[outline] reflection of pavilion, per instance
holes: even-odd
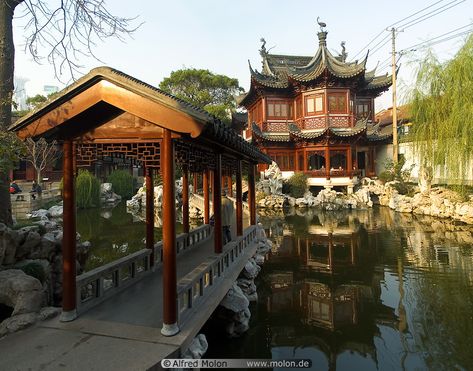
[[[305,238],[297,237],[297,254],[300,258],[301,262],[305,268],[322,272],[334,272],[336,268],[344,269],[348,267],[353,267],[356,263],[356,253],[359,246],[358,236],[354,233],[338,235],[329,232],[327,235],[319,234],[318,235],[308,234]]]
[[[319,282],[309,280],[304,282],[300,291],[301,296],[300,305],[305,315],[303,319],[303,323],[314,326],[331,330],[348,325],[353,325],[358,323],[358,308],[360,292],[359,288],[353,285],[342,285],[334,288]]]
[[[392,308],[383,305],[381,299],[381,281],[383,276],[375,271],[376,248],[363,242],[364,230],[357,224],[342,220],[338,223],[328,223],[324,219],[324,223],[312,224],[308,226],[305,233],[297,233],[293,236],[284,236],[283,244],[267,263],[272,271],[267,275],[271,292],[266,301],[266,307],[275,323],[284,318],[284,327],[272,326],[272,349],[293,346],[295,351],[299,348],[310,348],[325,355],[329,369],[336,369],[337,357],[345,351],[355,352],[363,357],[369,357],[377,364],[376,346],[373,339],[379,335],[378,324],[393,326],[398,322]]]

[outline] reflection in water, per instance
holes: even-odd
[[[318,213],[312,210],[300,214],[293,213],[284,217],[260,217],[268,235],[276,242],[259,278],[258,286],[259,302],[252,309],[252,320],[249,331],[243,338],[224,341],[214,333],[209,333],[210,348],[206,357],[235,358],[311,358],[317,370],[473,369],[473,354],[470,350],[469,340],[473,331],[473,260],[472,255],[473,237],[472,228],[444,222],[431,218],[395,213],[386,208],[360,212]]]
[[[77,230],[81,236],[82,241],[90,241],[92,247],[85,256],[78,256],[79,261],[84,270],[88,271],[95,268],[130,254],[139,250],[145,248],[145,222],[127,212],[125,202],[122,202],[113,208],[109,209],[102,208],[84,209],[77,210]],[[160,241],[162,237],[162,233],[161,224],[156,224],[154,231],[155,241]],[[176,223],[176,233],[182,233],[182,225],[178,220]],[[157,223],[162,219],[156,218]]]

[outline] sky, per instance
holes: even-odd
[[[340,42],[345,41],[349,60],[377,35],[383,33],[379,40],[390,33],[385,29],[398,21],[428,6],[427,10],[410,20],[449,3],[458,5],[398,33],[396,39],[396,48],[400,50],[469,24],[473,24],[473,0],[440,0],[414,1],[400,0],[394,1],[376,0],[296,1],[264,0],[252,1],[202,0],[198,1],[184,0],[163,1],[153,0],[124,1],[120,0],[108,0],[107,5],[113,14],[126,17],[137,17],[135,24],[143,23],[132,37],[126,37],[124,42],[114,39],[99,41],[94,51],[99,60],[85,56],[78,60],[84,74],[94,67],[105,65],[115,68],[155,86],[173,71],[182,68],[202,68],[238,79],[243,89],[248,90],[250,85],[248,59],[254,68],[261,70],[261,59],[258,51],[261,46],[260,38],[265,37],[270,53],[314,56],[318,46],[317,31],[317,17],[326,24],[328,48],[335,54],[341,51]],[[54,75],[54,70],[45,59],[38,65],[25,50],[25,39],[24,25],[27,19],[23,17],[14,20],[14,38],[16,47],[15,74],[29,80],[26,85],[27,95],[31,96],[41,92],[43,85],[55,85],[63,88],[70,78],[63,76],[59,82]],[[413,81],[416,67],[425,49],[416,51],[400,57],[401,68],[399,74],[401,95]],[[432,48],[441,60],[451,59],[466,38],[458,37],[449,41],[438,44]],[[390,57],[391,45],[390,41],[368,58],[368,68],[373,68]],[[386,92],[377,101],[376,110],[391,106],[391,92]],[[390,70],[390,65],[385,63],[383,74]],[[20,14],[24,5],[20,5],[14,14]],[[59,0],[47,0],[51,7]],[[363,59],[366,50],[356,58]]]

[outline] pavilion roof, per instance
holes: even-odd
[[[157,135],[165,128],[182,135],[206,140],[260,162],[271,163],[271,159],[238,135],[235,131],[207,112],[153,86],[115,69],[108,67],[99,67],[92,70],[87,74],[57,94],[51,99],[14,123],[9,129],[18,133],[21,138],[32,136],[54,136],[60,128],[74,125],[74,133],[79,131],[84,124],[83,132],[94,127],[85,120],[74,120],[86,113],[98,122],[108,120],[110,115],[128,112],[150,123],[156,128]]]
[[[239,98],[239,104],[244,103],[246,97],[251,95],[254,85],[276,89],[285,89],[294,84],[311,82],[327,74],[339,80],[357,79],[359,88],[361,92],[365,92],[378,93],[388,88],[391,84],[391,75],[386,75],[376,76],[376,68],[370,71],[366,71],[366,67],[369,51],[362,61],[346,62],[346,54],[344,51],[338,56],[333,55],[328,48],[326,42],[327,32],[322,31],[318,33],[319,43],[318,49],[313,57],[307,56],[302,56],[271,54],[263,46],[260,52],[262,59],[262,69],[260,73],[252,67],[249,62],[249,66],[251,77],[251,87],[249,92]]]

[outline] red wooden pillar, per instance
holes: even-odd
[[[221,253],[223,245],[222,236],[221,204],[221,178],[222,180],[221,171],[222,158],[221,154],[216,154],[215,168],[213,176],[213,184],[212,191],[213,201],[214,223],[214,243],[215,253]]]
[[[198,192],[198,173],[196,172],[194,173],[193,174],[193,191],[196,195]]]
[[[73,144],[72,140],[65,140],[63,144],[63,189],[62,193],[63,197],[63,239],[62,244],[63,266],[63,280],[62,284],[63,292],[62,312],[60,320],[64,322],[72,321],[77,317],[76,306],[76,211],[74,181],[74,159]]]
[[[371,160],[372,168],[372,176],[376,176],[375,159],[376,154],[376,150],[374,146],[372,147],[371,148],[371,156],[372,162]]]
[[[214,173],[212,170],[209,174],[210,186],[210,195],[212,195],[212,199],[213,199],[214,185]]]
[[[255,181],[255,165],[251,163],[249,164],[248,177],[248,200],[250,211],[250,225],[256,225],[256,204]]]
[[[189,174],[188,169],[189,168],[185,167],[183,169],[183,173],[182,178],[183,176],[182,188],[183,186],[182,195],[182,208],[183,228],[183,232],[185,233],[189,233]],[[194,183],[195,185],[196,175],[194,172]]]
[[[303,169],[305,173],[308,169],[307,162],[308,161],[307,156],[307,152],[305,148],[302,150],[303,156]]]
[[[330,151],[328,145],[325,148],[325,163],[326,179],[330,179]]]
[[[150,261],[150,266],[153,267],[155,262],[154,251],[154,194],[153,173],[153,169],[150,167],[145,167],[145,176],[146,198],[146,248],[151,250]]]
[[[352,156],[352,152],[351,145],[348,149],[347,154],[347,167],[348,175],[350,179],[353,177],[353,171]]]
[[[230,175],[232,174],[228,175],[227,179],[228,191],[230,197],[233,197],[232,182],[232,175]]]
[[[204,206],[204,224],[209,224],[210,218],[210,205],[209,207],[210,201],[209,203],[210,199],[209,178],[209,170],[205,168],[203,175],[203,186]]]
[[[238,159],[237,163],[236,178],[236,221],[237,235],[242,237],[243,233],[243,219],[242,196],[242,161]]]
[[[162,206],[163,222],[163,296],[163,326],[160,332],[165,336],[173,336],[179,332],[179,328],[177,324],[177,289],[176,266],[176,244],[175,221],[175,190],[174,167],[174,149],[170,130],[164,128],[162,144],[161,161],[163,180],[163,202]]]

